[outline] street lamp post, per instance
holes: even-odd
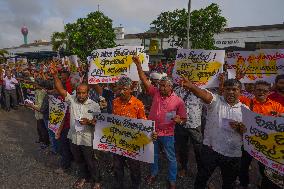
[[[191,0],[189,0],[188,3],[188,18],[187,33],[187,48],[190,49],[191,48],[191,44],[189,35],[190,29],[190,18],[191,4]]]

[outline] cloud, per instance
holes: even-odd
[[[37,39],[45,39],[49,40],[53,31],[63,31],[63,23],[73,22],[80,17],[86,17],[87,13],[98,10],[98,3],[100,6],[100,10],[112,19],[114,26],[124,25],[126,33],[131,33],[142,32],[148,30],[152,21],[162,12],[172,10],[179,8],[187,8],[187,0],[79,0],[81,1],[73,0],[0,0],[0,48],[18,45],[22,44],[22,36],[20,32],[21,26],[25,24],[29,29],[29,41]],[[192,0],[192,9],[198,9],[203,8],[213,2],[219,4],[222,10],[222,14],[227,18],[229,27],[255,25],[283,23],[284,17],[282,9],[284,6],[284,0],[249,0],[225,0]]]

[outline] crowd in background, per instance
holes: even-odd
[[[143,72],[138,56],[133,58],[137,68],[140,81],[133,81],[129,78],[123,76],[117,83],[91,85],[87,84],[88,67],[83,65],[79,66],[76,71],[76,79],[73,78],[74,74],[68,65],[54,61],[47,61],[39,65],[17,65],[13,67],[5,66],[0,66],[0,99],[3,108],[8,111],[22,105],[34,110],[37,127],[38,141],[42,149],[50,149],[50,153],[61,156],[60,168],[55,172],[59,174],[70,170],[72,161],[78,164],[79,179],[73,184],[73,188],[82,188],[87,181],[91,181],[93,189],[103,188],[101,169],[105,169],[100,162],[100,157],[106,155],[109,159],[114,178],[114,188],[123,188],[124,166],[129,168],[131,179],[131,188],[136,189],[141,185],[141,162],[125,157],[95,150],[91,147],[96,121],[92,115],[93,112],[103,112],[132,118],[153,120],[156,124],[152,137],[154,144],[154,162],[145,181],[150,185],[155,182],[159,171],[159,150],[164,153],[168,162],[168,178],[169,188],[176,188],[176,178],[188,176],[189,167],[188,160],[189,144],[192,144],[197,164],[198,171],[194,185],[195,189],[205,189],[208,181],[216,167],[220,167],[223,182],[222,189],[233,189],[237,184],[242,188],[249,188],[249,167],[253,158],[242,148],[242,135],[245,131],[245,126],[241,123],[242,119],[241,107],[245,107],[259,114],[271,116],[281,116],[284,112],[284,75],[278,75],[273,85],[264,81],[259,81],[253,84],[242,84],[239,80],[243,74],[238,74],[236,79],[226,79],[226,73],[222,73],[219,78],[220,82],[219,88],[205,90],[197,87],[185,78],[178,85],[172,82],[171,76],[174,63],[163,65],[162,63],[150,66],[151,72],[147,73]],[[48,127],[49,111],[49,95],[54,95],[59,97],[69,105],[61,126],[54,134]],[[283,181],[284,177],[259,163],[259,171],[262,176],[261,189],[279,189],[284,187]],[[35,88],[35,99],[34,103],[25,100],[19,83],[31,83]],[[220,127],[222,118],[229,118],[235,120],[231,125],[233,131],[229,134]],[[77,132],[74,128],[78,124],[85,126],[81,132]]]

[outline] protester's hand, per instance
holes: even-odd
[[[141,62],[138,56],[136,55],[135,54],[132,58],[133,62],[137,65],[141,64]]]
[[[186,78],[185,77],[182,77],[181,81],[180,79],[180,86],[186,89],[189,89],[193,87],[195,85],[193,83]]]
[[[284,113],[280,113],[282,114],[279,114],[279,117],[284,117]]]
[[[158,134],[154,131],[151,136],[152,140],[152,141],[156,141],[158,136]]]
[[[86,118],[81,118],[81,120],[79,120],[79,123],[82,125],[90,125],[91,122],[92,121]]]
[[[245,74],[245,70],[243,69],[237,69],[236,72],[236,79],[239,80],[244,78]]]
[[[225,79],[225,73],[223,72],[224,73],[220,73],[218,77],[218,79],[220,83],[224,83]]]
[[[59,140],[61,136],[61,133],[58,129],[55,133],[55,139],[58,140]]]
[[[242,135],[243,134],[246,132],[246,127],[243,123],[239,122],[230,122],[230,124],[231,128],[232,128],[238,132],[238,133]]]
[[[182,120],[180,116],[178,115],[176,115],[173,119],[174,122],[178,124],[182,123]]]
[[[97,121],[94,117],[91,121],[91,125],[94,126],[95,126]]]

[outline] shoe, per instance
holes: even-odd
[[[169,187],[167,188],[172,189],[176,189],[176,183],[174,182],[169,182]]]
[[[10,108],[6,108],[6,111],[9,112],[10,112]]]

